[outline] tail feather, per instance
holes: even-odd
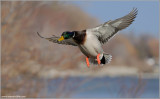
[[[109,54],[104,54],[105,60],[106,63],[110,63],[111,59],[112,61],[112,56]]]
[[[110,62],[112,58],[113,57],[109,54],[105,53],[103,53],[103,56],[101,58],[101,64],[105,64],[110,63]],[[89,58],[90,63],[94,64],[98,64],[97,59]]]

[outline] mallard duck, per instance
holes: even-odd
[[[133,8],[133,9],[130,13],[125,16],[112,21],[112,20],[109,21],[94,28],[92,28],[80,31],[66,31],[62,33],[61,37],[58,37],[54,35],[52,37],[48,38],[43,37],[37,32],[40,37],[48,40],[55,43],[68,45],[77,46],[86,57],[86,63],[88,67],[90,66],[90,62],[94,64],[98,64],[98,65],[102,64],[102,65],[110,62],[112,58],[112,56],[111,55],[104,52],[102,48],[102,45],[109,41],[118,31],[119,31],[126,28],[127,27],[133,22],[136,17],[138,10],[135,8]]]

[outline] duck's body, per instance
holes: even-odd
[[[84,55],[88,57],[89,58],[96,58],[96,57],[98,53],[102,54],[103,52],[103,50],[101,44],[96,36],[91,33],[87,30],[86,29],[86,33],[85,42],[83,44],[79,44],[79,46],[78,46]]]
[[[110,62],[112,56],[108,54],[104,53],[103,48],[102,50],[102,45],[105,43],[118,32],[118,31],[123,29],[129,26],[134,20],[137,14],[137,9],[133,9],[129,14],[121,18],[117,19],[113,21],[111,21],[105,22],[105,23],[94,28],[88,29],[81,31],[63,32],[61,38],[54,36],[50,38],[46,38],[46,39],[55,43],[62,44],[77,46],[78,46],[82,53],[87,57],[86,60],[87,65],[89,66],[89,62],[90,61],[91,62],[95,64],[105,64]],[[45,38],[43,37],[38,34],[40,37]],[[89,59],[90,60],[88,62],[88,57]]]

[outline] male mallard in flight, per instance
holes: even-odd
[[[80,31],[75,31],[69,32],[71,31],[66,31],[62,33],[61,37],[54,36],[49,38],[44,38],[55,43],[62,44],[77,46],[79,47],[81,51],[86,57],[86,61],[88,68],[89,66],[89,60],[91,63],[98,64],[105,64],[110,62],[112,57],[110,54],[106,54],[103,50],[101,45],[105,43],[119,31],[126,28],[127,27],[133,22],[136,17],[138,11],[135,7],[130,13],[123,17],[112,21],[112,20],[109,21],[94,28],[84,30]],[[40,37],[43,38],[39,33],[37,32]]]

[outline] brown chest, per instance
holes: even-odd
[[[74,38],[73,38],[76,43],[79,44],[84,44],[84,43],[86,39],[86,31],[81,31],[83,32],[79,32],[75,33],[75,34]]]

